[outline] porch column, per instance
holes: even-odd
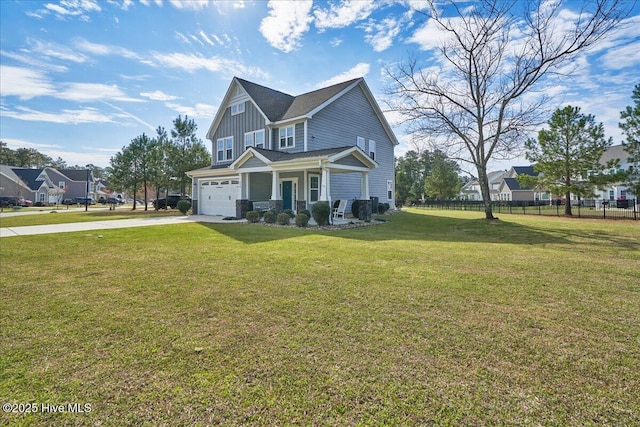
[[[370,199],[369,190],[369,172],[362,172],[361,175],[361,199],[367,200]]]
[[[281,198],[279,192],[279,175],[278,171],[272,171],[272,187],[271,200],[278,200]]]
[[[320,195],[319,200],[324,201],[330,201],[330,172],[327,168],[322,168],[321,178],[321,182]]]

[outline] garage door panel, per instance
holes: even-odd
[[[218,180],[216,181],[210,181],[202,183],[200,193],[201,214],[208,215],[212,215],[235,216],[236,212],[236,199],[238,194],[239,186],[238,180]]]

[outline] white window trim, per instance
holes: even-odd
[[[376,142],[373,140],[369,140],[369,155],[371,159],[375,161],[376,155]]]
[[[291,126],[286,126],[278,128],[278,145],[279,149],[285,149],[294,148],[295,146],[295,125],[289,125]],[[286,142],[289,138],[287,130],[292,129],[291,139],[292,141],[292,145],[287,145]],[[281,129],[285,129],[285,139],[284,137],[285,144],[283,147],[282,143],[283,139],[280,134]]]
[[[362,137],[358,136],[357,139],[356,145],[362,150],[365,151],[365,141],[366,141],[364,137]]]
[[[256,144],[256,137],[258,134],[262,134],[262,147],[260,148],[266,148],[265,132],[264,129],[260,129],[262,130],[250,131],[252,132],[247,132],[243,135],[245,136],[244,143],[245,150],[249,147],[257,147]],[[247,146],[247,136],[251,135],[251,144]]]
[[[387,199],[388,201],[392,201],[394,197],[394,190],[393,181],[391,180],[387,180]]]
[[[308,199],[309,203],[314,203],[320,200],[320,188],[321,187],[320,182],[320,175],[318,174],[309,174],[308,177]],[[318,179],[318,187],[313,189],[317,191],[317,200],[313,201],[311,196],[312,186],[311,188],[312,178],[316,177],[319,178]]]
[[[234,104],[230,105],[231,115],[236,115],[241,114],[245,112],[245,101]]]
[[[216,163],[225,163],[233,161],[233,150],[234,146],[233,141],[233,135],[228,137],[218,138],[216,144]],[[230,140],[231,144],[231,156],[230,159],[227,155],[227,141]],[[219,153],[222,153],[222,159],[220,159]],[[220,148],[220,142],[222,142],[222,148]]]

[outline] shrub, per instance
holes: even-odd
[[[354,218],[359,218],[359,200],[354,200],[351,207],[351,211]]]
[[[290,209],[287,209],[282,212],[285,213],[290,217],[290,219],[296,218],[295,217],[295,213],[294,211]]]
[[[260,211],[255,210],[251,210],[246,213],[246,219],[251,223],[258,223],[260,220]]]
[[[181,200],[177,203],[177,207],[180,212],[185,216],[191,207],[191,203],[189,201],[185,200]]]
[[[288,213],[284,212],[283,212],[277,215],[277,223],[280,225],[289,225],[291,218]]]
[[[384,214],[389,208],[390,207],[388,203],[379,203],[378,206],[378,213],[380,214]]]
[[[265,211],[263,218],[265,223],[272,224],[276,222],[276,214],[272,211],[267,211],[266,213]]]
[[[310,211],[306,209],[301,209],[303,210],[299,210],[298,215],[301,214],[303,214],[307,216],[307,218],[311,218],[311,213]]]
[[[301,227],[306,227],[308,224],[309,220],[309,216],[303,213],[299,213],[295,218],[295,222],[296,226]]]
[[[314,219],[316,223],[320,226],[327,225],[330,213],[330,210],[328,202],[316,202],[313,206],[312,210]]]

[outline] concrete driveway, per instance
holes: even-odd
[[[247,220],[224,220],[222,216],[188,215],[190,216],[152,217],[130,219],[84,222],[43,225],[12,227],[0,227],[0,238],[18,236],[59,233],[124,228],[185,223],[196,222],[219,223],[243,223]]]

